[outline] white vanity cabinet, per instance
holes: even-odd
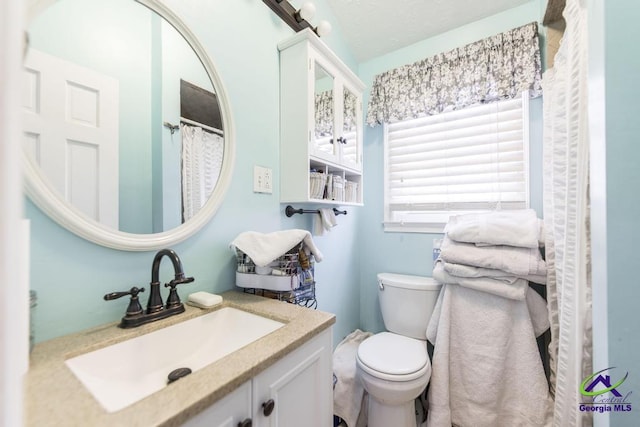
[[[181,426],[185,427],[237,427],[247,420],[251,419],[252,400],[251,395],[251,381],[247,381],[235,390],[224,397],[208,408],[189,419]]]
[[[362,94],[365,86],[350,69],[308,28],[277,45],[280,51],[280,106],[281,112],[280,135],[280,186],[281,202],[319,202],[335,204],[362,205],[363,141],[363,121]]]
[[[330,327],[305,343],[205,410],[187,421],[183,426],[192,427],[244,427],[250,425],[254,427],[323,427],[333,425],[332,350],[332,333]]]

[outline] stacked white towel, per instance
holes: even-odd
[[[488,245],[505,245],[530,248],[537,248],[542,245],[544,233],[542,220],[538,219],[534,210],[530,209],[518,210],[498,211],[460,215],[451,217],[444,231],[453,241],[473,243],[479,246]]]
[[[524,299],[527,281],[546,284],[546,265],[541,256],[539,245],[542,235],[541,222],[536,216],[535,210],[527,210],[500,211],[478,214],[452,216],[445,228],[445,236],[442,242],[440,257],[434,268],[434,278],[443,283],[456,284],[473,288],[511,299]]]
[[[533,210],[521,210],[454,216],[447,225],[439,257],[434,265],[433,278],[444,284],[427,332],[427,337],[434,345],[429,397],[430,407],[427,424],[431,427],[449,427],[453,425],[486,427],[511,426],[547,426],[550,422],[549,414],[550,402],[547,383],[535,338],[549,328],[548,311],[544,299],[530,287],[528,281],[546,284],[546,265],[540,254],[541,224]]]

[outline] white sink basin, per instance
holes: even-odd
[[[69,359],[65,363],[104,408],[107,412],[115,412],[167,386],[168,374],[178,368],[189,368],[194,372],[282,327],[283,323],[269,319],[234,308],[226,307],[202,316],[179,323],[138,337]]]

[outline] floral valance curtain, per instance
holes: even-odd
[[[475,104],[492,102],[501,99],[514,98],[528,88],[533,98],[542,94],[541,83],[541,65],[537,22],[529,24],[432,57],[379,74],[374,79],[368,104],[367,123],[373,125],[436,114],[446,110],[459,109]]]
[[[333,90],[328,90],[315,94],[315,133],[316,137],[333,136],[334,114],[334,109]]]
[[[316,137],[333,136],[334,114],[334,107],[333,90],[328,90],[315,94],[315,131]],[[356,96],[344,87],[343,92],[343,128],[346,133],[354,129],[357,121]]]

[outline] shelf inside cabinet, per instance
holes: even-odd
[[[358,204],[362,204],[362,175],[331,164],[311,160],[309,164],[309,199],[318,202],[324,202]]]

